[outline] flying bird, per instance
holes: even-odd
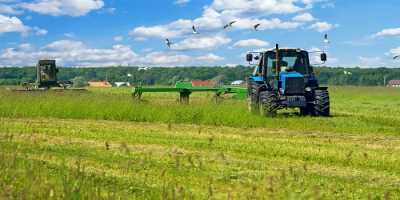
[[[329,44],[330,42],[328,38],[328,34],[325,34],[324,37],[324,43]]]
[[[398,56],[394,56],[393,59],[399,59],[400,57],[400,55],[396,55]]]
[[[195,26],[193,24],[192,28],[193,34],[199,34],[199,33]]]
[[[258,27],[262,24],[259,23],[255,25],[254,26],[254,30],[257,31],[258,31]]]
[[[230,22],[224,26],[224,29],[226,29],[233,26],[233,24],[237,22],[238,21],[232,21]]]
[[[168,48],[171,48],[172,42],[168,39],[166,39],[165,42]]]

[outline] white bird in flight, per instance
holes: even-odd
[[[192,28],[193,34],[199,34],[199,33],[195,26],[193,24]]]
[[[166,44],[168,48],[171,48],[172,42],[167,38],[165,41]]]
[[[325,34],[324,37],[324,43],[329,44],[330,42],[328,38],[328,34]]]
[[[233,24],[237,22],[238,21],[232,21],[230,22],[224,26],[224,29],[226,29],[233,26]]]

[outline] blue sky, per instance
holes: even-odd
[[[400,18],[398,1],[394,0],[377,1],[373,0],[356,1],[342,0],[145,0],[32,0],[28,1],[18,0],[0,0],[0,66],[19,66],[32,65],[39,59],[56,59],[61,65],[68,66],[148,65],[154,66],[227,65],[244,64],[244,55],[247,51],[271,48],[276,42],[285,47],[297,47],[307,49],[324,49],[323,37],[325,33],[329,34],[330,44],[328,48],[329,62],[330,66],[361,67],[399,67],[400,63],[391,58],[400,53]],[[231,27],[223,29],[224,25],[232,21],[238,21]],[[167,37],[172,43],[171,48],[167,48],[164,41]],[[192,34],[192,24],[198,29],[199,34]],[[260,23],[258,32],[254,30],[253,25]]]

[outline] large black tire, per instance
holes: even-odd
[[[308,106],[303,108],[301,106],[300,111],[300,115],[302,116],[306,116],[310,114],[309,107]]]
[[[272,91],[262,91],[259,96],[260,108],[259,107],[260,112],[263,116],[270,117],[275,117],[279,108],[279,104],[278,97],[276,93]]]
[[[312,113],[314,116],[321,116],[326,117],[330,116],[330,103],[329,92],[326,90],[315,90],[315,103],[313,108]]]
[[[307,101],[306,107],[302,107],[298,109],[300,109],[300,115],[303,116],[313,115],[314,111],[314,103],[311,102],[314,102],[315,98],[314,92],[306,92],[305,97],[306,97],[306,101]]]
[[[258,89],[256,85],[250,83],[248,90],[248,108],[251,113],[255,114],[259,114],[259,105]]]

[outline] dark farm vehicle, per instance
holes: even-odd
[[[30,91],[41,90],[47,90],[52,88],[56,88],[65,89],[69,88],[73,85],[71,81],[59,81],[57,77],[57,72],[58,74],[59,70],[56,65],[56,61],[54,60],[39,60],[37,65],[36,66],[36,78],[35,82],[25,83],[21,85],[25,88],[21,91],[26,90]]]
[[[322,116],[330,116],[330,104],[328,88],[320,86],[316,77],[310,64],[309,54],[306,50],[298,49],[280,49],[276,44],[276,48],[263,52],[250,53],[245,57],[249,63],[255,60],[259,63],[255,68],[254,72],[248,81],[248,87],[249,109],[255,113],[260,113],[265,116],[273,117],[277,115],[277,110],[285,108],[299,108],[301,115]],[[321,61],[325,62],[328,56],[322,52],[321,55]]]

